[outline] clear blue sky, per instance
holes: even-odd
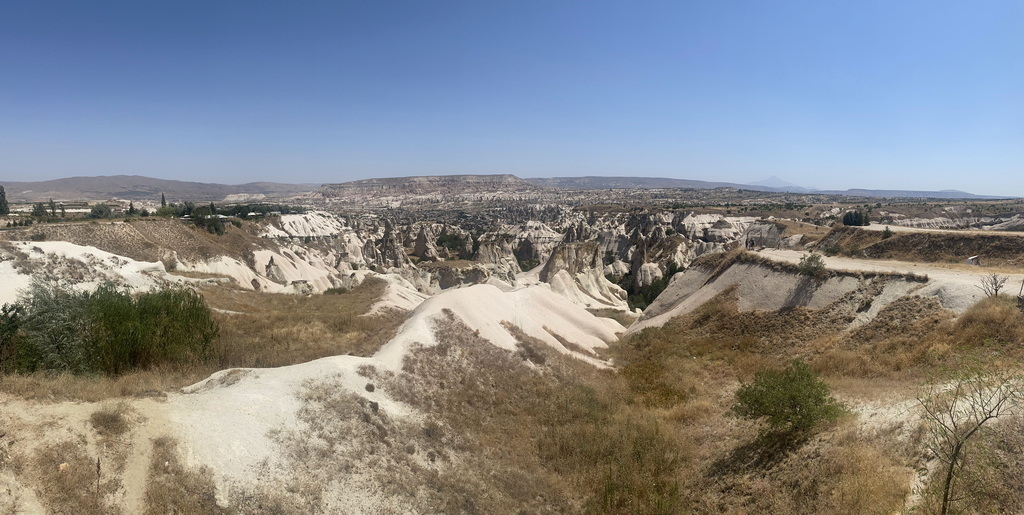
[[[0,1],[0,180],[38,180],[77,175],[133,174],[214,182],[336,182],[376,176],[463,173],[512,173],[522,176],[631,175],[750,182],[774,176],[811,188],[959,189],[982,194],[1024,195],[1024,1],[614,1],[404,1],[372,0],[319,2],[201,1]]]

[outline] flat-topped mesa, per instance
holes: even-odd
[[[538,187],[511,174],[497,174],[493,175],[466,175],[420,176],[389,178],[378,178],[324,185],[314,192],[314,196],[329,198],[384,197],[407,195],[446,194],[465,194],[495,192],[513,192],[536,191]]]

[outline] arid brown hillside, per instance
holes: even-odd
[[[37,224],[27,229],[0,231],[0,239],[11,241],[34,239],[50,241],[65,241],[79,245],[95,247],[108,252],[140,261],[159,261],[172,251],[180,258],[186,260],[203,260],[225,255],[241,259],[254,250],[272,244],[269,240],[259,238],[252,233],[254,226],[248,223],[240,228],[229,226],[225,234],[219,236],[213,235],[191,224],[175,219],[151,218],[147,219],[134,219],[130,222],[97,221],[76,223]]]
[[[1007,266],[1024,266],[1024,237],[1014,234],[1003,235],[939,232],[896,232],[886,239],[880,231],[868,231],[854,227],[838,226],[816,246],[822,252],[877,259],[889,259],[933,263],[962,263],[970,256],[980,256],[984,264]]]
[[[169,201],[220,201],[229,195],[239,194],[262,195],[273,198],[280,198],[303,194],[316,189],[316,184],[287,184],[262,182],[234,185],[167,180],[140,176],[115,175],[117,176],[75,177],[36,182],[0,182],[5,188],[8,200],[14,202],[32,202],[53,200],[102,200],[117,199],[158,201],[162,192]]]

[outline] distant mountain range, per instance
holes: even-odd
[[[747,185],[725,182],[712,182],[697,180],[649,177],[583,176],[585,177],[577,177],[528,178],[524,180],[538,186],[549,188],[572,189],[655,189],[678,188],[705,189],[722,188],[755,189],[763,191],[773,191],[769,188],[755,187]]]
[[[929,191],[909,190],[882,190],[860,189],[836,190],[814,190],[790,184],[775,177],[753,184],[746,184],[665,178],[643,177],[614,177],[586,176],[577,177],[529,178],[524,180],[536,185],[551,188],[574,189],[612,189],[633,188],[640,189],[663,188],[683,188],[700,189],[729,188],[768,192],[837,195],[860,197],[940,198],[941,199],[993,199],[1002,197],[978,195],[956,190]]]
[[[198,202],[207,201],[221,201],[231,195],[262,195],[269,199],[276,199],[304,195],[318,188],[320,184],[292,184],[261,182],[234,185],[167,180],[134,175],[117,175],[113,176],[75,177],[36,182],[14,182],[0,181],[0,185],[5,187],[7,199],[13,202],[35,202],[49,200],[109,200],[113,199],[158,201],[163,193],[169,202],[188,201]]]
[[[35,202],[49,200],[158,200],[163,193],[169,202],[188,201],[199,202],[233,200],[246,201],[262,197],[268,200],[285,199],[310,195],[321,198],[356,193],[425,193],[455,191],[471,192],[528,190],[535,188],[572,189],[661,189],[677,188],[698,189],[730,188],[766,192],[874,197],[961,199],[991,199],[1000,197],[978,195],[956,190],[929,191],[852,189],[846,190],[814,190],[791,184],[774,177],[751,184],[652,177],[598,176],[535,178],[521,179],[513,175],[457,175],[380,178],[324,185],[259,182],[235,185],[167,180],[134,175],[75,177],[36,182],[0,182],[5,187],[8,200],[14,202]]]

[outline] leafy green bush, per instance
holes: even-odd
[[[842,218],[842,223],[847,226],[866,226],[870,224],[869,214],[858,210],[853,211],[847,211]]]
[[[155,216],[162,217],[172,217],[176,216],[175,207],[171,206],[162,206],[155,211]]]
[[[78,373],[98,372],[108,374],[119,374],[133,369],[148,368],[163,363],[180,363],[209,357],[211,343],[218,335],[218,327],[201,296],[190,289],[174,287],[161,288],[133,297],[128,290],[109,284],[102,285],[93,292],[81,292],[40,280],[35,280],[18,306],[15,317],[8,316],[5,307],[3,321],[15,320],[17,334],[8,340],[14,342],[0,356],[6,357],[2,367],[29,372],[37,370],[60,370]]]
[[[223,221],[218,215],[212,203],[209,207],[205,206],[201,206],[194,209],[191,214],[193,223],[198,227],[205,229],[212,234],[221,235],[225,233],[225,226]]]
[[[163,205],[155,211],[155,216],[166,217],[173,217],[180,218],[186,216],[191,216],[196,207],[194,203],[187,201],[180,204],[173,204]]]
[[[25,314],[20,327],[22,334],[18,346],[14,351],[14,368],[23,371],[46,370],[67,370],[75,372],[85,372],[89,368],[84,364],[88,361],[87,348],[82,342],[87,337],[85,306],[86,295],[40,280],[34,280],[21,303]]]
[[[741,385],[736,394],[737,403],[731,408],[733,414],[742,418],[757,420],[764,419],[771,431],[787,433],[801,433],[809,431],[822,424],[835,420],[846,408],[832,397],[828,387],[807,364],[799,360],[793,360],[784,370],[765,370],[756,374],[752,382]]]
[[[0,309],[0,372],[6,371],[6,365],[12,362],[18,343],[20,336],[19,330],[24,314],[24,308],[17,304],[4,304]]]
[[[445,234],[441,234],[437,239],[435,243],[436,247],[443,247],[453,252],[458,252],[465,246],[465,238],[457,234]]]
[[[90,211],[89,218],[110,218],[112,215],[112,211],[110,207],[104,204],[100,204],[93,207]]]
[[[46,217],[48,213],[45,204],[41,202],[34,204],[32,209],[31,216],[35,217],[40,218]]]
[[[521,270],[526,271],[531,270],[539,265],[539,260],[535,258],[529,258],[531,259],[518,260]]]
[[[818,254],[814,254],[812,253],[801,257],[797,267],[800,274],[820,279],[825,277],[828,273],[826,266],[822,257]]]
[[[223,206],[218,208],[218,212],[227,216],[235,216],[246,219],[251,212],[259,216],[264,216],[272,213],[287,214],[301,214],[306,212],[306,208],[301,206],[293,206],[277,204],[238,204],[240,205]]]
[[[667,287],[672,278],[679,270],[678,266],[674,263],[670,263],[662,277],[653,281],[649,284],[641,287],[636,280],[636,275],[632,271],[616,281],[609,277],[609,281],[617,284],[627,291],[628,296],[627,300],[630,310],[639,309],[646,309]]]

